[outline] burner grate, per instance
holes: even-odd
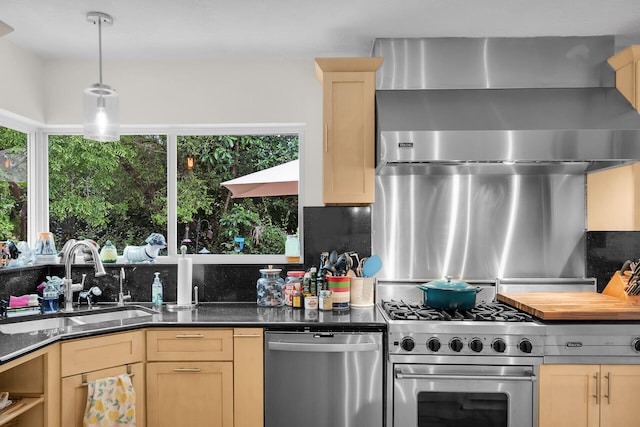
[[[382,301],[382,307],[388,315],[391,320],[406,320],[431,321],[435,320],[454,321],[461,321],[465,320],[478,321],[524,322],[528,322],[533,321],[532,316],[508,305],[498,302],[485,303],[479,304],[472,309],[459,311],[455,310],[451,311],[433,308],[421,303],[409,301],[398,300],[391,300],[387,301]]]

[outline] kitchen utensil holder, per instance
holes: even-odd
[[[609,282],[601,294],[612,296],[627,302],[627,303],[636,305],[640,305],[640,295],[628,295],[626,292],[629,275],[624,273],[630,273],[630,271],[624,272],[616,271],[611,278]]]

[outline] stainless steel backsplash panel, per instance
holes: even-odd
[[[456,174],[439,175],[376,175],[376,201],[372,209],[372,250],[382,258],[383,266],[377,277],[381,279],[424,279],[439,278],[449,275],[467,280],[480,280],[510,277],[561,278],[585,277],[585,175],[559,174],[534,175]]]

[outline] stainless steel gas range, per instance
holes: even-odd
[[[495,302],[495,282],[471,283],[483,287],[477,308],[462,312],[446,312],[433,309],[423,304],[421,291],[416,292],[415,283],[378,282],[377,303],[388,323],[387,397],[387,425],[395,427],[419,426],[531,427],[537,425],[537,375],[544,356],[545,327],[528,315],[501,303]]]

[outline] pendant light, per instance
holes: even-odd
[[[98,25],[99,45],[99,82],[84,90],[84,138],[101,142],[116,141],[120,140],[119,131],[119,110],[118,95],[115,90],[102,82],[102,25],[113,25],[113,20],[111,16],[100,12],[89,12],[87,15],[87,21]]]

